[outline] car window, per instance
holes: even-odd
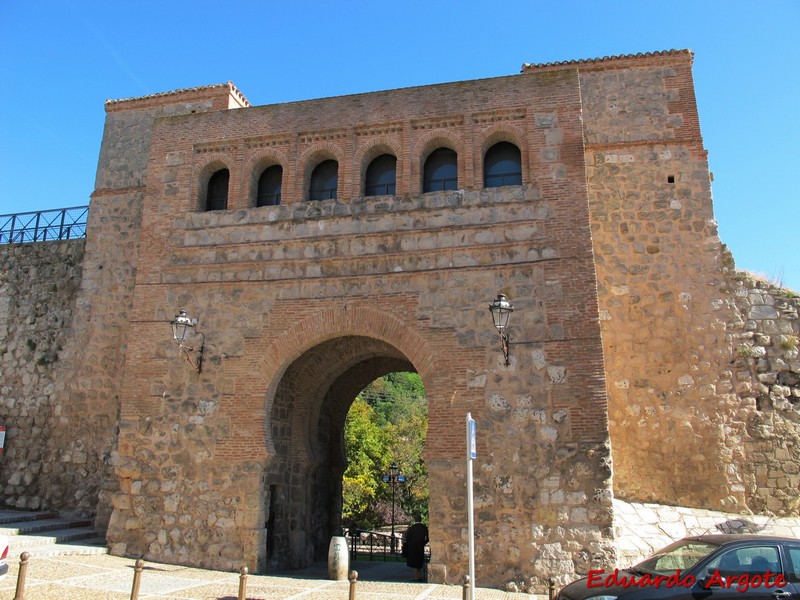
[[[785,575],[786,579],[791,582],[800,582],[800,547],[789,546],[785,548],[787,552],[790,564],[786,564]]]
[[[703,542],[695,541],[683,541],[671,545],[653,556],[640,563],[635,567],[649,571],[670,574],[679,569],[683,571],[689,569],[718,548],[718,546]]]
[[[774,546],[753,546],[734,549],[723,553],[710,562],[707,566],[708,572],[717,571],[724,577],[746,574],[755,575],[755,574],[764,575],[768,569],[773,574],[781,573],[781,569],[778,548]]]

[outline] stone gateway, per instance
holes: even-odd
[[[478,423],[475,483],[477,574],[482,584],[544,591],[549,576],[565,582],[592,569],[613,570],[619,559],[616,500],[796,517],[800,503],[798,297],[738,274],[716,233],[706,152],[700,132],[689,51],[669,51],[523,67],[518,75],[255,107],[231,83],[106,102],[106,120],[85,240],[4,246],[0,299],[0,418],[10,428],[0,472],[5,505],[91,514],[114,554],[228,570],[302,568],[324,557],[341,524],[344,419],[357,393],[373,379],[398,370],[420,373],[430,405],[425,454],[430,484],[431,581],[459,583],[467,570],[464,417],[470,412]],[[514,304],[507,365],[487,307],[499,292]],[[185,343],[195,349],[179,354],[168,324],[181,308],[198,320]],[[202,369],[185,361],[203,343]]]

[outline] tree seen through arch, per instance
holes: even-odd
[[[416,373],[397,372],[391,373],[372,382],[357,396],[348,413],[344,429],[345,447],[348,464],[343,477],[343,521],[345,526],[363,529],[372,529],[391,524],[391,487],[382,480],[392,462],[396,463],[407,480],[396,487],[395,523],[408,523],[413,512],[420,512],[427,522],[428,508],[428,474],[422,455],[428,423],[428,405],[421,379]]]

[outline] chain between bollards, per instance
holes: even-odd
[[[242,566],[240,570],[240,575],[238,596],[238,600],[246,600],[246,596],[248,569],[246,566]]]
[[[142,573],[144,565],[144,561],[142,559],[138,559],[135,563],[134,576],[130,600],[138,600]]]
[[[469,600],[470,590],[470,579],[469,575],[465,575],[464,580],[462,587],[462,600]]]
[[[357,571],[354,570],[350,572],[349,579],[350,584],[349,589],[349,600],[356,600],[356,587],[358,575]]]
[[[20,556],[20,563],[14,600],[24,600],[25,588],[27,572],[28,562],[30,555],[28,552],[23,552]]]
[[[549,600],[554,600],[556,596],[555,585],[555,581],[553,578],[549,578],[548,581],[548,594]]]

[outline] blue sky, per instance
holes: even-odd
[[[800,196],[797,192],[798,117],[796,104],[800,96],[800,1],[675,0],[668,2],[619,0],[615,2],[514,0],[503,2],[434,0],[390,2],[241,1],[236,3],[172,0],[123,2],[64,0],[17,1],[0,0],[0,54],[5,90],[0,99],[0,214],[85,205],[93,188],[104,119],[104,101],[231,81],[256,105],[436,83],[517,74],[523,62],[539,63],[682,48],[695,51],[694,76],[702,130],[714,179],[715,212],[723,242],[731,248],[738,266],[800,291]]]

